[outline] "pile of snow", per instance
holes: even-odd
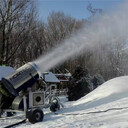
[[[104,104],[112,102],[120,99],[126,97],[128,97],[128,76],[123,76],[119,77],[112,79],[108,81],[103,84],[87,95],[83,97],[79,100],[74,103],[73,102],[73,106],[77,106],[80,105],[84,106],[85,109],[94,107]]]
[[[6,66],[0,66],[0,81],[2,77],[5,77],[9,75],[15,71],[12,67]]]

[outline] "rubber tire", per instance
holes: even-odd
[[[30,111],[25,114],[27,114],[26,117],[28,118],[29,122],[33,123],[32,124],[43,121],[44,115],[43,111],[40,109],[31,109]]]
[[[60,109],[60,106],[58,102],[56,103],[51,103],[51,104],[50,108],[51,112],[55,112]]]

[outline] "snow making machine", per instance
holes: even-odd
[[[52,112],[54,112],[58,110],[62,104],[60,103],[59,99],[55,95],[51,93],[51,90],[52,86],[45,83],[43,79],[43,76],[39,70],[36,64],[32,62],[31,62],[24,65],[15,71],[15,72],[8,76],[1,79],[0,88],[2,96],[0,100],[0,115],[1,115],[3,111],[8,112],[8,111],[12,112],[19,111],[24,111],[26,115],[26,118],[32,123],[34,123],[42,121],[44,116],[42,109],[43,108],[47,108],[49,107]],[[45,87],[43,86],[42,88],[42,84],[46,86]]]

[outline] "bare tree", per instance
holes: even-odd
[[[8,65],[13,63],[13,58],[20,47],[24,42],[28,33],[28,26],[30,29],[30,16],[29,16],[31,12],[30,13],[30,9],[32,6],[31,2],[28,0],[1,0],[0,3],[0,33],[1,31],[0,36],[0,64],[8,64]]]

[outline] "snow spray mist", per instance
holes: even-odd
[[[68,39],[64,40],[58,47],[51,49],[51,51],[39,57],[34,63],[36,63],[42,72],[46,71],[54,67],[58,64],[62,63],[66,60],[74,56],[79,55],[81,54],[81,50],[82,51],[97,49],[97,45],[99,45],[99,43],[108,43],[110,44],[119,40],[122,38],[125,40],[127,40],[128,32],[128,2],[125,2],[116,10],[108,14],[104,14],[97,20],[96,20],[87,27],[83,27],[83,29],[74,34]]]

